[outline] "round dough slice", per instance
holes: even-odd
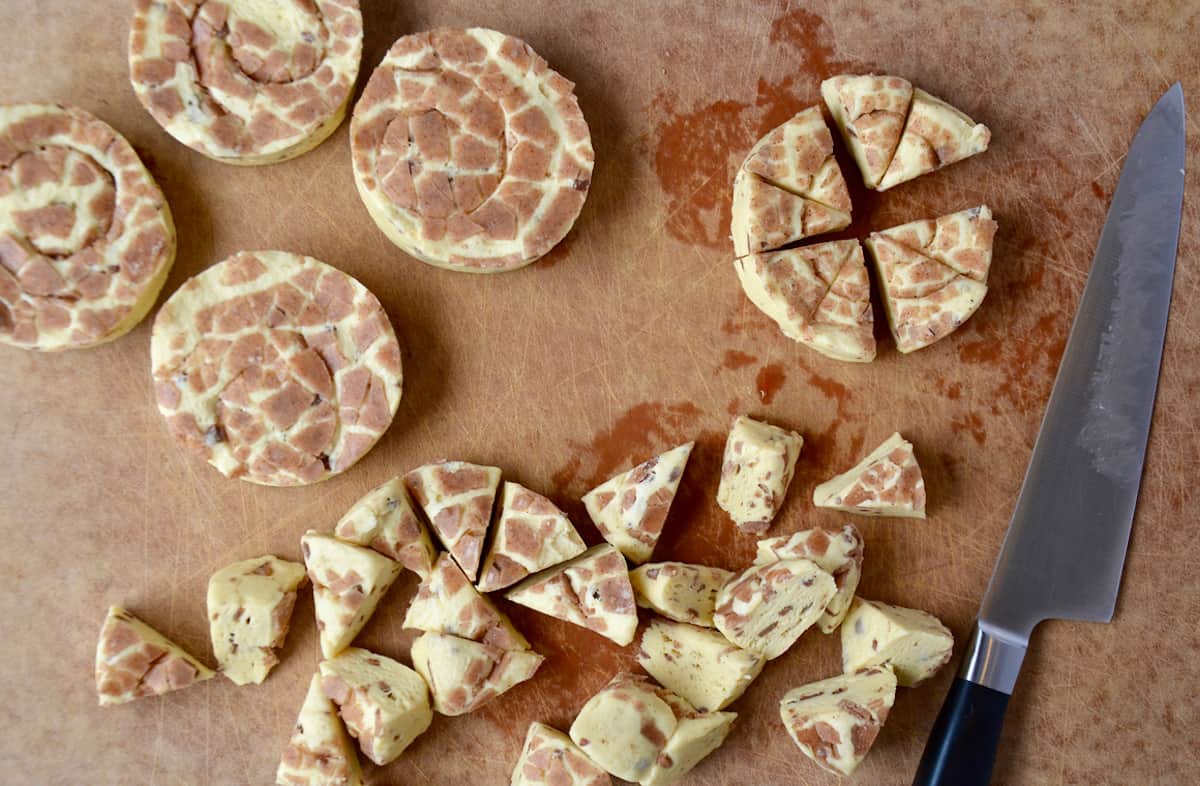
[[[280,251],[239,252],[189,280],[167,300],[155,320],[151,344],[152,370],[158,405],[176,439],[228,476],[264,485],[287,486],[311,484],[347,470],[373,446],[392,421],[400,399],[402,379],[400,351],[392,326],[377,298],[352,277],[316,259]]]
[[[84,348],[110,341],[128,332],[143,319],[155,301],[175,258],[175,229],[163,194],[128,142],[111,127],[83,110],[58,105],[33,103],[0,106],[0,343],[48,352]]]
[[[546,254],[567,234],[582,209],[591,180],[594,157],[588,126],[579,108],[571,82],[553,70],[523,41],[486,28],[436,30],[399,38],[371,77],[352,114],[351,141],[356,184],[368,211],[385,235],[402,250],[432,265],[467,272],[499,272],[521,268]]]
[[[361,59],[362,23],[358,0],[136,0],[129,41],[130,76],[137,98],[161,126],[178,141],[207,156],[231,164],[249,165],[274,163],[296,157],[316,147],[338,127],[346,113]]]

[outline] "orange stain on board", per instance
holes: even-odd
[[[558,493],[578,496],[621,471],[627,469],[667,449],[688,441],[701,412],[695,405],[689,402],[666,404],[659,402],[644,402],[631,407],[618,417],[610,427],[598,431],[589,442],[570,444],[575,455],[561,468],[552,475],[552,482]]]
[[[763,404],[770,404],[778,392],[786,381],[786,376],[781,364],[769,364],[759,369],[755,382],[759,397]]]
[[[753,364],[757,362],[757,358],[747,353],[737,350],[727,350],[724,355],[722,363],[722,368],[732,370],[737,370]]]

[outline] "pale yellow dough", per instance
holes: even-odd
[[[214,573],[208,582],[207,605],[213,650],[222,674],[238,685],[261,683],[278,661],[276,650],[282,647],[287,633],[298,589],[307,579],[304,566],[268,555],[234,563]]]

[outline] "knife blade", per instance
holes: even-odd
[[[1162,358],[1181,223],[1185,152],[1185,119],[1182,88],[1178,82],[1162,96],[1141,125],[1126,157],[1012,518],[959,673],[934,726],[913,786],[966,786],[989,783],[1004,714],[1034,628],[1047,618],[1110,622],[1114,612],[1139,489]]]

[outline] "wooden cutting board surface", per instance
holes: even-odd
[[[239,688],[222,678],[167,697],[99,710],[91,677],[96,632],[108,603],[122,603],[194,652],[209,657],[204,597],[207,576],[229,562],[269,552],[297,560],[302,531],[329,528],[357,497],[394,474],[441,456],[491,463],[563,505],[591,543],[599,539],[577,499],[597,481],[689,438],[698,442],[657,555],[736,568],[751,561],[754,539],[740,535],[714,504],[724,432],[734,413],[752,413],[803,431],[807,442],[776,534],[844,519],[810,505],[811,489],[898,429],[915,442],[929,490],[929,521],[857,520],[867,542],[863,596],[931,610],[965,639],[1006,526],[1125,151],[1141,118],[1176,78],[1194,107],[1200,100],[1200,14],[1185,2],[959,4],[941,13],[922,3],[558,1],[554,3],[365,2],[364,80],[395,37],[436,26],[487,25],[521,37],[576,83],[598,160],[591,195],[574,232],[544,261],[514,274],[476,278],[434,270],[398,252],[371,223],[353,188],[345,126],[313,153],[279,166],[245,169],[215,164],[173,142],[143,111],[129,88],[124,54],[129,3],[7,0],[0,7],[0,101],[52,100],[82,105],[128,136],[163,187],[179,225],[179,257],[165,292],[238,249],[281,248],[318,256],[361,279],[384,302],[404,346],[405,391],[395,423],[371,454],[347,474],[309,489],[265,489],[227,479],[175,447],[151,400],[148,322],[109,347],[49,356],[0,347],[0,537],[0,665],[0,780],[33,784],[268,784],[318,658],[311,599],[300,600],[281,663],[263,686]],[[790,342],[739,291],[727,236],[731,174],[754,139],[816,100],[821,77],[870,70],[901,74],[992,127],[988,153],[880,196],[855,188],[853,235],[986,202],[1000,221],[989,297],[958,334],[909,358],[897,354],[879,317],[880,358],[866,367],[835,363]],[[1011,708],[996,784],[1193,784],[1200,711],[1200,555],[1193,516],[1200,365],[1198,201],[1186,202],[1180,260],[1157,413],[1120,604],[1113,625],[1050,623],[1039,629]],[[511,616],[548,660],[538,676],[470,717],[440,718],[396,764],[368,770],[372,784],[505,784],[531,720],[566,727],[585,699],[621,668],[634,668],[633,653],[586,631],[513,607]],[[839,641],[814,632],[768,668],[739,703],[736,733],[686,781],[704,786],[833,783],[796,750],[778,721],[777,701],[788,688],[838,672]],[[949,668],[921,688],[904,690],[857,783],[908,784],[952,673]],[[362,645],[405,660],[412,636],[399,625],[416,582],[404,577],[360,637]],[[1191,160],[1200,158],[1200,125],[1189,119]]]

